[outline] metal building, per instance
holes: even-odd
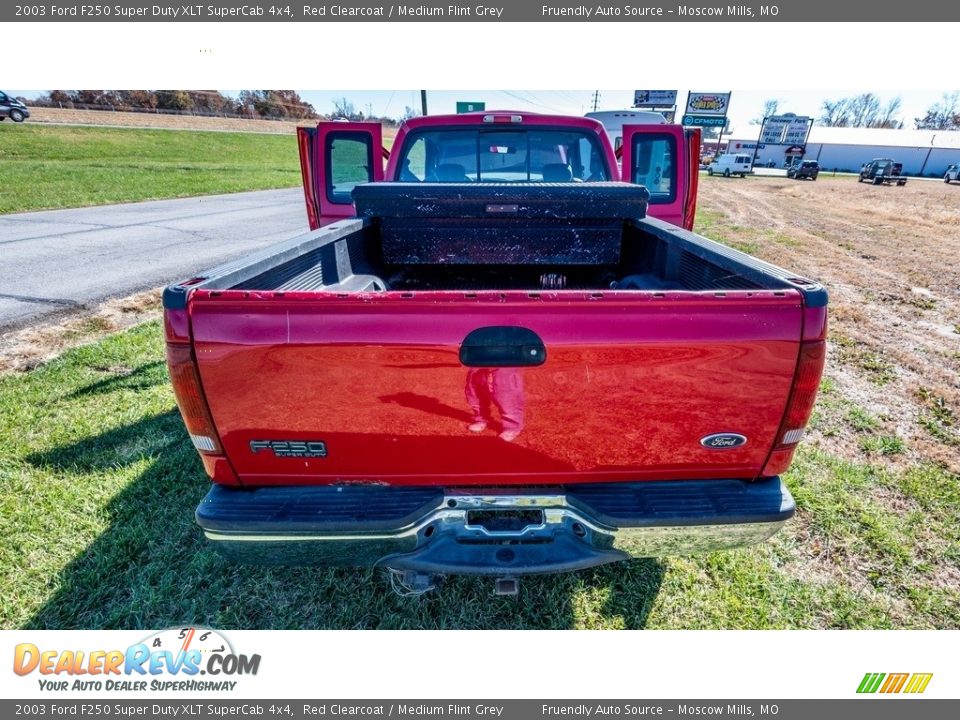
[[[863,164],[874,158],[890,158],[902,163],[904,174],[917,176],[942,177],[949,165],[960,162],[960,131],[946,131],[819,127],[814,124],[805,148],[804,158],[818,160],[822,169],[828,171],[857,172]],[[790,146],[766,144],[761,146],[757,153],[756,165],[784,168]],[[756,139],[730,139],[727,152],[754,151],[757,144]]]

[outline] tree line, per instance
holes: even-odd
[[[885,100],[873,92],[867,92],[858,95],[822,101],[820,116],[816,119],[819,125],[830,127],[875,128],[902,129],[906,123],[900,116],[902,112],[902,99],[898,96]],[[941,99],[928,107],[922,117],[913,118],[915,129],[960,131],[960,90],[950,93],[944,93]],[[768,99],[764,103],[760,116],[753,119],[751,124],[761,124],[764,118],[777,115],[780,109],[780,100]]]
[[[313,105],[303,100],[295,90],[242,90],[237,97],[231,97],[215,90],[51,90],[30,102],[35,106],[129,111],[148,111],[203,115],[232,116],[266,119],[288,119],[292,120],[320,118]]]

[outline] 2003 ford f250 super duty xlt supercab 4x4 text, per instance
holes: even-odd
[[[789,465],[812,410],[824,362],[827,296],[822,286],[692,233],[700,134],[672,125],[625,126],[621,168],[602,125],[591,119],[505,112],[415,118],[403,124],[388,154],[376,124],[325,122],[298,134],[310,232],[167,288],[164,298],[168,366],[181,414],[214,485],[195,513],[208,539],[229,556],[249,562],[383,566],[419,576],[472,572],[499,577],[573,570],[636,556],[680,554],[758,543],[776,532],[794,512],[793,500],[779,477]]]

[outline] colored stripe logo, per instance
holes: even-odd
[[[888,694],[900,693],[911,694],[923,693],[933,677],[933,673],[866,673],[856,691],[859,694],[871,694],[875,693]]]

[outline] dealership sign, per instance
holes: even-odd
[[[805,145],[811,123],[809,116],[799,116],[791,114],[766,117],[761,133],[760,142],[774,144]]]
[[[635,90],[634,103],[634,107],[669,107],[676,104],[677,90]]]
[[[730,97],[730,93],[710,93],[692,92],[688,94],[687,101],[686,113],[690,115],[699,115],[726,116],[728,109]]]
[[[685,114],[682,119],[682,124],[685,126],[708,127],[723,127],[726,123],[726,118],[722,116],[696,115]]]

